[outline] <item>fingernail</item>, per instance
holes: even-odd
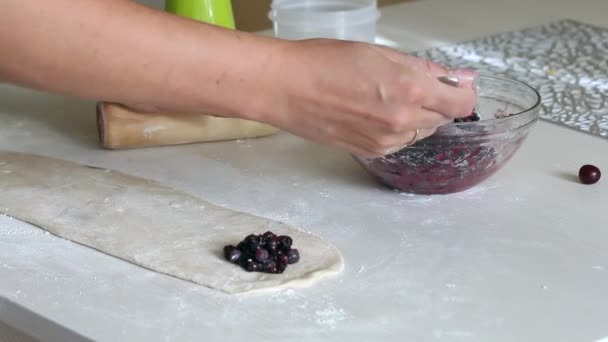
[[[454,69],[449,71],[449,75],[458,78],[459,82],[459,87],[471,88],[475,88],[477,78],[479,74],[475,70],[471,69]]]

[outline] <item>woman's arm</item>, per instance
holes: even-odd
[[[475,103],[471,73],[464,71],[451,72],[440,66],[375,45],[322,39],[292,42],[224,29],[179,17],[126,0],[1,0],[0,21],[0,80],[51,92],[123,104],[137,109],[203,113],[261,121],[319,143],[340,147],[364,156],[380,156],[396,150],[412,140],[419,128],[419,138],[431,135],[438,126],[470,113]],[[462,78],[458,89],[441,83],[435,78],[449,73]]]
[[[272,72],[268,65],[274,62],[281,45],[277,41],[236,31],[223,29],[182,18],[126,0],[3,0],[0,18],[3,28],[0,33],[0,77],[6,81],[51,92],[166,110],[215,113],[240,117],[247,113],[244,103],[257,101],[253,95],[261,91],[271,91],[272,84],[263,83],[272,76],[263,74]]]

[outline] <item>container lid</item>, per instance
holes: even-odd
[[[365,22],[376,21],[380,16],[377,6],[376,0],[273,0],[268,17],[274,22],[279,22],[285,26],[297,26],[314,24],[316,27],[341,25],[340,26],[357,24]]]

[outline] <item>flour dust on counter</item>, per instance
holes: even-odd
[[[53,234],[148,269],[231,294],[249,293],[310,286],[327,277],[340,273],[344,266],[343,257],[336,247],[320,237],[280,222],[224,208],[185,193],[164,186],[153,181],[99,168],[31,154],[0,151],[0,212],[39,227]],[[301,259],[280,274],[249,272],[223,258],[223,247],[251,234],[260,234],[267,231],[290,236],[297,242]]]

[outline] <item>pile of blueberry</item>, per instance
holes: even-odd
[[[260,272],[278,274],[284,272],[288,264],[296,264],[300,259],[299,250],[292,248],[292,238],[286,235],[279,236],[270,231],[263,234],[250,234],[242,241],[238,243],[236,247],[232,245],[228,245],[224,247],[224,255],[227,260],[231,262],[239,265],[248,272]]]
[[[469,116],[462,118],[458,118],[454,119],[454,121],[455,123],[470,122],[480,121],[481,118],[480,117],[476,112],[472,112]]]

